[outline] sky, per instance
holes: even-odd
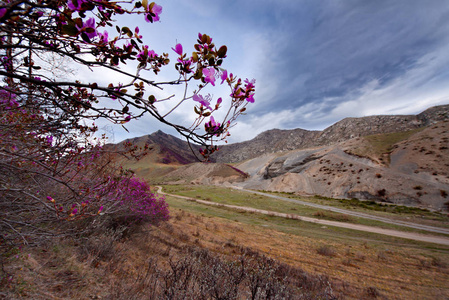
[[[447,0],[278,0],[274,1],[264,0],[161,0],[156,2],[164,8],[159,22],[151,24],[144,21],[143,17],[135,17],[124,20],[139,27],[146,43],[158,53],[168,52],[174,61],[176,55],[170,48],[181,42],[185,52],[191,53],[199,32],[210,35],[217,46],[226,45],[229,53],[222,67],[242,78],[256,79],[255,103],[248,105],[247,114],[239,118],[228,139],[230,143],[250,140],[263,131],[276,128],[281,129],[301,128],[311,130],[321,130],[347,117],[393,114],[417,114],[430,107],[449,103],[449,6]],[[147,135],[159,130],[181,137],[174,130],[147,116],[140,120],[127,124],[128,133],[119,127],[100,123],[100,127],[115,143],[130,137]],[[193,103],[186,103],[170,116],[172,121],[188,123],[193,116]],[[162,91],[155,91],[157,99],[183,91],[174,87],[167,87]],[[229,91],[220,87],[213,92],[214,99],[229,95]],[[176,79],[176,73],[161,73],[160,79]]]

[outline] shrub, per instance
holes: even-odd
[[[324,245],[317,248],[317,253],[324,256],[333,257],[337,255],[337,253],[334,247],[328,245]]]
[[[384,189],[379,190],[377,191],[377,195],[380,197],[382,197],[386,196],[386,190]]]

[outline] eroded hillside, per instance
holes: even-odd
[[[447,209],[449,185],[449,152],[448,148],[449,134],[449,121],[443,121],[422,130],[416,130],[393,137],[387,134],[356,138],[329,146],[299,150],[265,156],[250,160],[238,165],[240,169],[250,174],[251,178],[240,185],[246,188],[260,189],[339,198],[350,198],[369,199],[400,204],[420,206],[435,209]]]

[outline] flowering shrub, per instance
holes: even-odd
[[[216,47],[208,34],[199,34],[190,57],[186,53],[182,44],[176,44],[172,49],[177,58],[174,66],[180,77],[171,81],[157,82],[156,77],[162,68],[170,63],[169,53],[158,54],[145,43],[139,27],[115,26],[114,19],[124,14],[140,16],[149,23],[160,21],[163,10],[160,5],[146,0],[115,2],[107,0],[63,0],[17,1],[8,0],[0,2],[0,74],[3,82],[0,86],[0,246],[22,243],[38,242],[45,236],[61,233],[64,224],[75,223],[80,220],[93,220],[104,214],[120,214],[155,222],[168,219],[168,211],[164,200],[153,194],[147,184],[114,165],[113,159],[103,148],[101,139],[93,138],[98,129],[94,121],[101,117],[117,124],[124,124],[147,114],[173,127],[186,138],[203,146],[200,153],[206,158],[217,149],[215,142],[226,138],[237,117],[245,112],[247,104],[254,102],[254,80],[241,80],[221,67],[228,51],[226,46]],[[62,79],[45,64],[45,56],[67,58],[67,64],[92,69],[96,68],[128,78],[128,82],[85,82],[80,79]],[[191,102],[196,118],[188,125],[171,123],[170,116],[181,104]],[[175,95],[165,99],[156,99],[154,92],[174,85],[182,85],[184,90],[179,97]],[[224,84],[230,88],[229,98],[220,97],[216,101],[203,90],[207,87],[211,88]],[[158,108],[160,102],[173,103],[166,113],[162,113]],[[135,157],[141,149],[130,146],[125,153]],[[220,109],[225,110],[224,118],[216,121],[213,114]],[[120,67],[125,64],[135,67],[135,72],[129,72]]]
[[[168,220],[169,214],[168,207],[163,196],[160,197],[151,192],[150,187],[147,182],[137,178],[121,176],[115,179],[109,178],[107,184],[103,185],[101,191],[95,191],[95,195],[97,198],[100,194],[103,198],[109,199],[113,199],[115,206],[111,205],[107,208],[114,211],[125,211],[125,213],[135,219],[150,221],[155,223]]]

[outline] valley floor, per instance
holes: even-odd
[[[201,200],[194,198],[171,194],[167,194],[162,191],[162,187],[159,187],[159,193],[165,195],[199,203],[202,204],[223,207],[247,212],[263,214],[264,215],[273,216],[296,220],[309,222],[322,225],[338,227],[343,228],[392,236],[407,239],[444,245],[449,246],[449,237],[437,236],[433,236],[416,233],[386,229],[370,226],[334,221],[320,219],[301,216],[293,214],[279,213],[279,212],[257,209],[250,207],[221,204],[209,201]],[[445,233],[449,234],[449,230],[428,226],[434,231]],[[273,196],[268,194],[258,192],[254,192],[262,195]],[[422,228],[417,225],[418,230]],[[347,213],[352,213],[348,211]]]

